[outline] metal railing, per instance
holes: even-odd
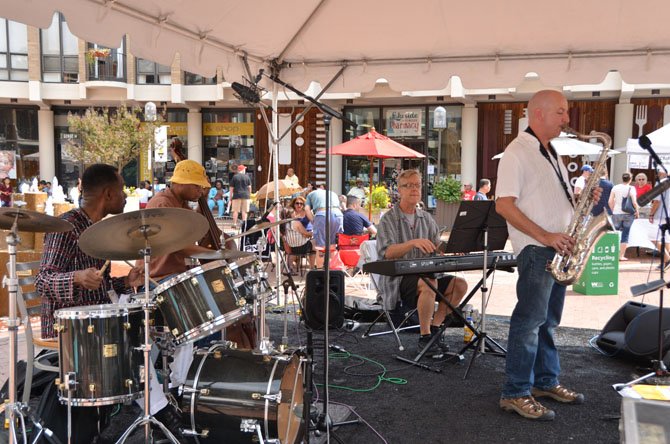
[[[112,52],[112,53],[104,57],[95,57],[89,61],[87,59],[87,80],[92,81],[111,81],[126,82],[127,75],[126,72],[126,55],[124,54]]]

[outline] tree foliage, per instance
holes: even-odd
[[[129,162],[139,156],[141,149],[148,149],[154,138],[154,129],[162,123],[160,116],[157,121],[142,124],[140,116],[143,114],[142,109],[136,106],[129,109],[123,104],[112,111],[108,108],[98,109],[88,108],[83,115],[68,114],[67,119],[71,132],[78,134],[78,139],[70,140],[64,148],[67,155],[84,164],[103,163],[114,165],[120,170]]]

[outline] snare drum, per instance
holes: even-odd
[[[59,388],[59,399],[64,404],[71,400],[73,406],[99,406],[130,401],[140,396],[143,385],[140,381],[143,358],[141,347],[144,339],[143,324],[144,315],[141,304],[108,304],[76,307],[56,310],[54,314],[59,346],[59,368],[61,384]],[[74,382],[69,393],[65,384],[68,380]]]
[[[154,289],[155,302],[162,315],[163,324],[167,325],[174,337],[177,345],[203,338],[237,321],[244,316],[251,312],[251,307],[246,305],[246,300],[240,296],[234,285],[231,271],[226,261],[218,260],[192,269],[167,280],[162,283]]]
[[[196,358],[184,387],[183,408],[190,418],[191,431],[198,441],[217,443],[221,442],[250,443],[259,441],[259,432],[265,442],[279,442],[286,444],[299,442],[304,431],[303,422],[303,364],[298,354],[288,355],[260,355],[247,351],[230,350],[220,345],[214,345],[200,359]]]

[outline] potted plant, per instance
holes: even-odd
[[[383,185],[374,185],[370,194],[369,192],[369,203],[372,208],[372,223],[378,223],[383,211],[387,211],[390,200],[389,190]]]
[[[449,231],[453,226],[461,199],[461,181],[448,177],[434,183],[433,188],[433,194],[437,201],[436,214],[436,220],[440,227],[446,227]]]

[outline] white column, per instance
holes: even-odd
[[[342,176],[343,160],[342,156],[332,156],[330,166],[331,166],[330,189],[339,195],[342,194],[343,187],[342,180]],[[332,118],[330,128],[330,146],[331,148],[342,143],[342,132],[343,124],[340,119]],[[341,109],[336,108],[334,108],[341,112]]]
[[[630,103],[620,103],[615,106],[615,120],[613,144],[612,148],[615,149],[625,147],[628,139],[632,137],[633,120],[634,110],[634,105]],[[610,180],[616,184],[622,182],[621,175],[628,170],[627,163],[627,154],[623,153],[612,157],[610,176]]]
[[[187,132],[188,158],[202,164],[203,162],[203,140],[202,117],[202,112],[198,109],[192,109],[188,111],[187,120]]]
[[[462,111],[461,149],[461,181],[475,184],[477,177],[477,146],[478,124],[478,110],[475,104],[466,104]]]
[[[55,175],[56,171],[55,158],[55,143],[54,120],[54,114],[52,110],[48,109],[40,109],[38,112],[38,126],[39,148],[39,162],[40,178],[44,180],[51,181]]]

